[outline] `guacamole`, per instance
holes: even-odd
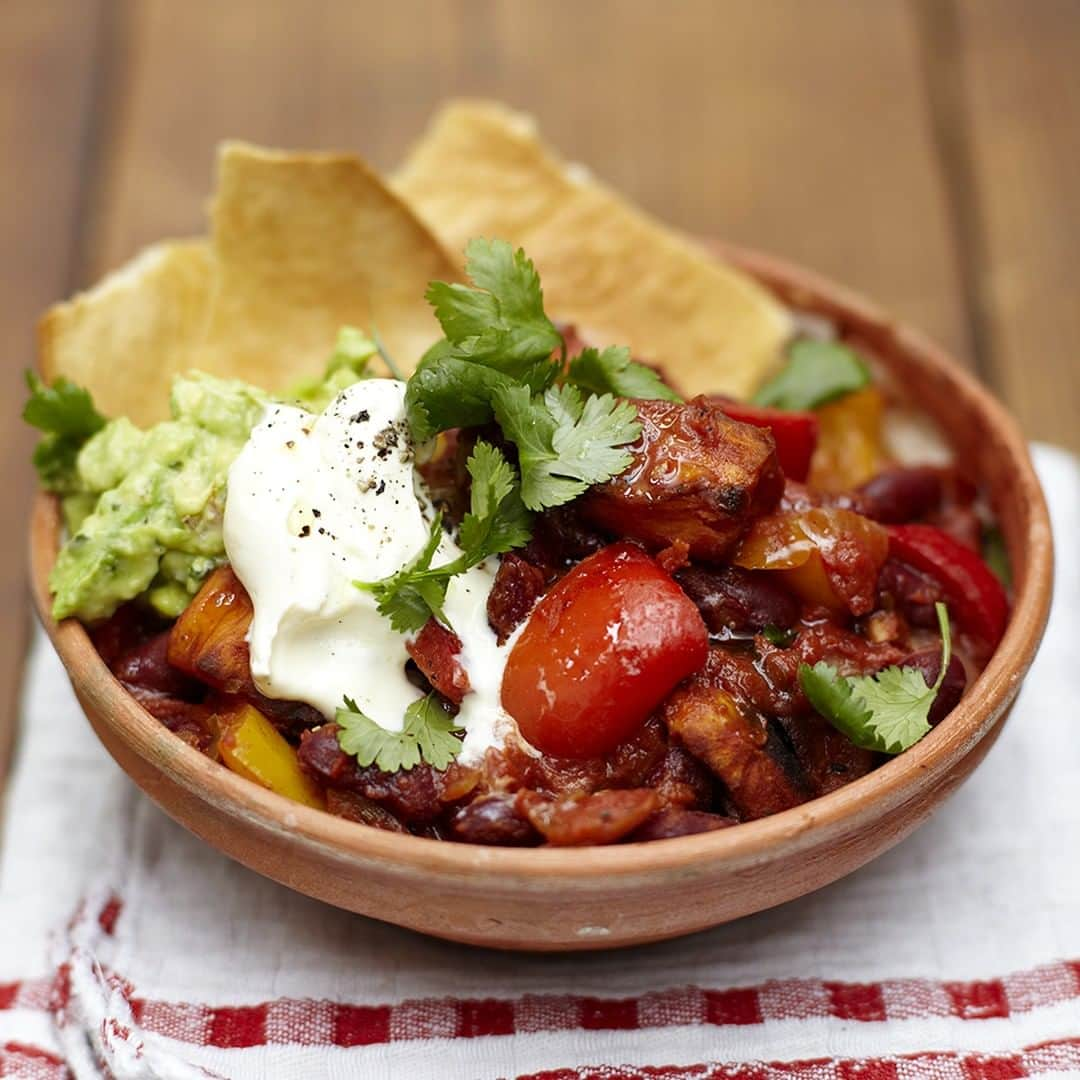
[[[69,538],[61,549],[50,577],[56,619],[75,617],[87,623],[108,617],[123,603],[141,596],[164,617],[178,617],[210,572],[225,561],[222,524],[228,470],[269,402],[276,399],[252,385],[195,372],[175,379],[170,398],[171,419],[144,431],[123,417],[108,422],[82,444],[70,470],[51,487],[62,493]],[[324,377],[307,381],[282,398],[320,412],[339,391],[364,376],[364,366],[376,347],[349,327],[342,334]]]

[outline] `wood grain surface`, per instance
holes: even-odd
[[[31,440],[18,421],[21,372],[31,358],[34,320],[42,308],[160,237],[202,232],[214,145],[228,135],[286,146],[354,148],[384,168],[395,164],[439,101],[455,95],[489,95],[534,112],[553,143],[657,214],[685,229],[783,254],[861,289],[947,345],[1008,403],[1029,435],[1080,448],[1080,310],[1073,281],[1080,268],[1080,6],[1073,0],[767,0],[685,0],[661,7],[650,0],[395,0],[394,4],[322,0],[129,0],[6,0],[0,47],[0,219],[3,223],[0,384],[7,409],[0,435],[11,512],[0,538],[0,730],[10,732],[27,622],[23,525],[31,479],[25,462]]]

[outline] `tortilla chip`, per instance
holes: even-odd
[[[685,393],[712,392],[749,397],[778,365],[793,326],[788,312],[751,278],[714,258],[688,239],[654,221],[576,166],[567,166],[539,140],[530,118],[492,103],[459,102],[444,109],[393,179],[394,186],[451,250],[460,251],[472,236],[501,237],[523,247],[540,271],[548,314],[578,325],[590,342],[628,344],[637,357],[657,363],[671,382]]]
[[[456,279],[459,272],[436,240],[376,175],[356,157],[330,154],[290,154],[228,143],[219,154],[219,189],[212,208],[213,240],[156,245],[89,291],[51,309],[41,322],[40,367],[47,380],[63,374],[89,389],[102,412],[146,425],[167,416],[169,387],[175,374],[194,368],[278,390],[323,370],[341,326],[350,323],[370,332],[375,325],[396,363],[407,372],[441,332],[423,295],[431,278]]]
[[[375,173],[355,157],[335,154],[287,154],[234,143],[224,146],[219,157],[219,187],[212,211],[214,248],[218,266],[216,290],[204,343],[195,351],[192,366],[215,373],[228,373],[274,391],[323,369],[340,327],[349,323],[370,332],[376,326],[392,358],[406,372],[442,333],[423,295],[431,279],[457,279],[458,271],[436,241]]]
[[[174,375],[189,368],[192,344],[204,334],[212,274],[212,256],[205,240],[156,243],[90,290],[50,309],[39,325],[39,367],[49,383],[62,374],[91,390],[96,406],[107,416],[127,416],[144,425],[168,416],[168,388]]]

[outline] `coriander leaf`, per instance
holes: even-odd
[[[872,713],[861,699],[853,695],[851,682],[839,674],[834,666],[819,660],[813,667],[802,663],[799,668],[799,677],[801,685],[813,708],[858,746],[868,749],[880,749],[872,727]]]
[[[551,361],[552,352],[564,350],[563,339],[544,311],[542,289],[534,267],[523,251],[502,240],[473,239],[466,248],[466,271],[478,288],[455,283],[431,282],[426,294],[452,348],[452,355],[498,370],[538,391],[548,387],[558,374],[559,365]]]
[[[516,251],[504,240],[475,238],[466,247],[466,268],[471,279],[497,299],[502,319],[514,328],[514,350],[521,355],[547,356],[563,346],[563,339],[544,311],[541,282],[532,262],[520,247]]]
[[[28,371],[25,378],[31,394],[22,413],[23,420],[45,433],[33,451],[32,460],[42,488],[64,494],[72,493],[79,488],[76,472],[76,459],[83,444],[106,424],[105,419],[94,406],[90,393],[64,377],[58,378],[51,387],[46,385],[32,372]]]
[[[759,389],[753,400],[755,404],[789,410],[807,410],[816,408],[869,384],[871,379],[868,367],[853,350],[839,343],[806,339],[801,339],[790,347],[788,364],[769,382]]]
[[[463,730],[455,724],[454,718],[448,714],[434,694],[430,694],[413,703],[406,709],[403,735],[416,741],[423,760],[437,769],[444,770],[460,753],[462,744],[459,735]]]
[[[601,351],[595,348],[586,348],[570,363],[567,380],[588,393],[597,394],[610,393],[618,397],[645,399],[658,399],[681,402],[682,398],[664,383],[659,373],[650,367],[632,360],[629,348],[622,346],[609,346]]]
[[[483,334],[500,320],[500,304],[492,294],[460,284],[432,281],[425,295],[428,302],[432,307],[448,341],[455,345]]]
[[[402,731],[396,732],[388,731],[363,713],[352,698],[344,698],[344,707],[337,710],[335,719],[339,726],[337,737],[343,751],[355,757],[363,768],[373,765],[385,772],[409,771],[423,760],[437,769],[445,769],[460,753],[461,741],[457,736],[460,730],[433,693],[410,704],[406,709]]]
[[[44,432],[78,439],[84,441],[103,427],[106,423],[105,419],[97,410],[88,391],[62,376],[49,387],[33,372],[27,371],[25,377],[31,395],[25,406],[22,415],[24,421]]]
[[[531,396],[526,387],[499,388],[494,397],[495,415],[504,432],[518,447],[522,479],[522,499],[527,508],[537,510],[563,504],[583,493],[590,485],[607,481],[630,465],[633,456],[624,448],[641,434],[634,407],[627,401],[616,401],[609,395],[593,396],[583,402],[580,391],[569,384],[547,390],[543,398]]]
[[[513,385],[513,380],[498,371],[453,355],[453,346],[444,341],[439,343],[427,352],[407,384],[405,403],[410,430],[415,443],[425,442],[440,432],[457,427],[477,427],[490,422],[493,418],[492,397],[498,387]]]
[[[72,437],[53,434],[47,434],[41,438],[32,453],[31,460],[37,474],[39,483],[44,490],[64,495],[76,493],[80,486],[77,476],[77,458],[82,443]]]
[[[819,660],[812,668],[804,663],[799,670],[800,682],[814,709],[859,747],[895,755],[913,745],[930,731],[929,713],[947,671],[951,658],[951,636],[945,604],[937,603],[936,609],[942,636],[942,660],[938,677],[933,686],[928,686],[919,668],[890,667],[874,676],[841,677],[832,665]]]
[[[530,515],[522,502],[516,472],[499,449],[481,439],[476,445],[467,463],[467,468],[472,479],[470,512],[465,515],[459,530],[459,541],[469,565],[475,565],[491,555],[502,553],[524,545],[531,538]]]
[[[441,514],[437,514],[432,524],[428,540],[423,549],[412,562],[387,578],[374,582],[353,582],[354,586],[375,596],[379,613],[389,619],[394,630],[400,633],[419,631],[433,614],[445,623],[443,606],[448,579],[431,570],[431,561],[437,550],[443,535]]]
[[[591,484],[606,481],[624,470],[633,458],[624,447],[638,438],[642,432],[635,408],[629,402],[616,400],[609,394],[588,397],[582,406],[580,393],[573,386],[550,389],[545,395],[545,401],[558,423],[551,443],[558,457],[560,471]]]

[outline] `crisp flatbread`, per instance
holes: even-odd
[[[192,344],[204,334],[211,286],[213,256],[205,240],[156,243],[89,290],[49,309],[39,325],[39,368],[48,382],[62,375],[89,389],[99,410],[109,417],[126,416],[143,425],[168,416],[168,390],[174,375],[190,368]]]
[[[433,236],[374,172],[353,155],[284,153],[231,142],[219,150],[217,193],[212,203],[212,240],[155,245],[91,290],[51,309],[41,322],[40,367],[49,381],[63,374],[89,389],[103,413],[149,424],[166,416],[169,386],[174,375],[193,368],[278,390],[323,369],[342,324],[377,329],[393,359],[407,372],[441,332],[423,296],[430,279],[456,280],[458,269]]]
[[[638,358],[658,363],[668,380],[688,394],[709,391],[749,397],[782,360],[781,352],[793,329],[787,311],[751,278],[713,257],[688,238],[658,223],[577,166],[568,166],[540,140],[531,118],[493,103],[461,101],[444,107],[392,180],[394,187],[449,248],[458,253],[473,236],[500,237],[523,247],[536,264],[544,286],[546,308],[551,316],[577,324],[596,344],[627,343]]]

